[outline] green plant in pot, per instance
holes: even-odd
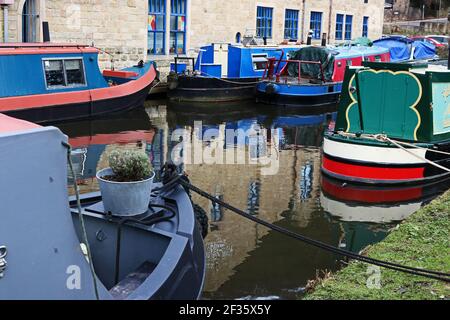
[[[109,162],[110,168],[104,169],[98,172],[97,175],[102,196],[105,212],[119,216],[132,216],[142,214],[148,210],[155,173],[152,168],[148,155],[143,151],[139,150],[114,150],[109,157]]]

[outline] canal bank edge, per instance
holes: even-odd
[[[446,272],[450,272],[450,190],[445,194],[422,208],[396,227],[391,234],[387,236],[385,240],[366,249],[365,254],[372,258],[383,260],[426,269]],[[306,295],[305,300],[437,300],[450,298],[450,285],[444,282],[381,268],[379,285],[377,289],[377,273],[372,269],[368,269],[369,265],[361,262],[353,261],[348,266],[316,284],[314,291]]]

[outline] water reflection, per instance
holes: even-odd
[[[162,103],[150,103],[146,108],[133,111],[127,114],[103,119],[58,125],[69,137],[74,149],[73,158],[76,163],[78,182],[83,193],[99,190],[94,173],[107,166],[107,154],[117,148],[140,148],[147,152],[155,168],[159,169],[171,156],[173,150],[180,142],[172,139],[172,133],[179,129],[186,129],[191,137],[198,138],[211,128],[223,133],[228,129],[246,130],[256,124],[262,129],[261,133],[244,140],[214,137],[202,142],[203,146],[209,146],[220,139],[224,149],[244,150],[249,157],[275,156],[279,167],[277,175],[263,175],[260,166],[248,162],[231,164],[209,164],[191,162],[181,164],[179,169],[188,173],[192,183],[222,199],[265,220],[315,239],[356,252],[384,238],[397,220],[402,220],[436,195],[445,190],[448,186],[436,185],[421,189],[383,190],[350,187],[322,177],[320,170],[323,133],[335,119],[335,114],[325,109],[314,115],[299,115],[297,110],[277,110],[252,104],[228,106],[221,111],[216,107],[193,110],[194,106],[178,105],[167,106]],[[248,221],[194,194],[193,198],[210,216],[210,232],[206,240],[207,264],[207,278],[204,294],[205,299],[229,298],[238,299],[269,298],[291,299],[300,297],[308,280],[314,278],[317,270],[335,270],[341,266],[340,257],[303,244]],[[195,121],[202,121],[202,132],[195,131]]]

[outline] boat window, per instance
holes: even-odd
[[[267,59],[268,55],[266,54],[256,54],[252,55],[252,62],[254,71],[262,71],[266,69],[267,63]]]
[[[67,79],[67,84],[68,86],[79,85],[84,85],[85,83],[83,68],[83,64],[81,59],[78,59],[74,60],[66,60],[64,61]]]
[[[376,55],[375,57],[375,61],[377,62],[381,62],[381,56],[380,55]]]
[[[352,61],[353,60],[350,59],[346,60],[346,66],[352,66]]]
[[[47,88],[49,89],[53,88],[65,87],[82,86],[86,85],[85,73],[84,72],[84,67],[82,59],[49,59],[43,61]]]
[[[65,84],[63,61],[61,60],[48,60],[44,62],[45,70],[45,75],[46,79],[47,87],[53,87],[64,86]]]

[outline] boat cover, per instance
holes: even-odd
[[[291,54],[289,60],[314,61],[321,62],[324,74],[325,80],[330,82],[333,76],[335,56],[338,54],[334,51],[327,48],[321,47],[310,46],[310,47],[301,48],[301,49]],[[307,76],[316,79],[322,80],[322,77],[320,67],[318,64],[313,64],[301,63],[301,77]],[[296,77],[298,76],[298,64],[292,63],[288,65],[288,70],[289,76]]]
[[[436,55],[436,48],[434,44],[422,41],[415,41],[413,42],[414,52],[414,59],[430,59],[435,57]]]
[[[413,41],[408,38],[404,37],[386,37],[373,41],[374,45],[381,47],[387,48],[390,50],[391,62],[405,61],[410,59],[411,55],[412,43]]]
[[[369,47],[373,46],[373,41],[370,39],[366,37],[360,37],[353,40],[339,44],[339,46],[349,46],[347,45],[356,46],[362,46]]]

